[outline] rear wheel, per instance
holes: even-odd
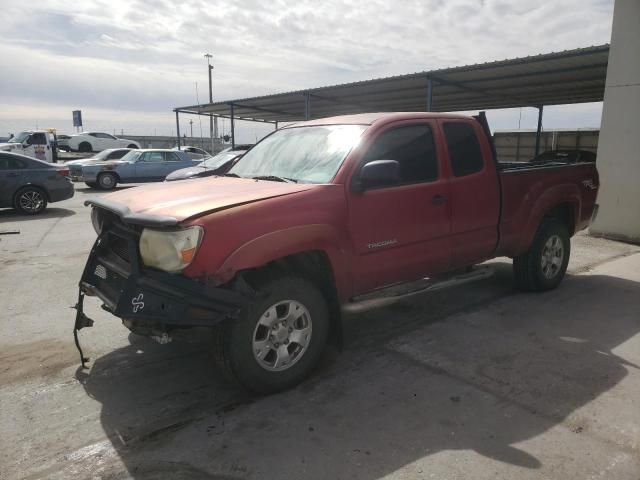
[[[268,280],[258,287],[257,300],[243,309],[238,319],[231,320],[216,330],[214,347],[218,363],[226,375],[236,380],[245,388],[260,393],[271,393],[290,388],[304,379],[318,363],[327,341],[329,330],[329,321],[327,304],[319,289],[311,282],[300,277],[286,276]]]
[[[542,291],[556,288],[562,280],[566,272],[570,255],[570,237],[566,225],[558,219],[551,218],[546,220],[540,225],[530,249],[522,255],[514,258],[514,276],[518,288],[527,291]]]
[[[114,173],[108,172],[100,173],[97,178],[97,185],[99,189],[106,190],[110,190],[114,188],[117,184],[118,178]]]
[[[90,143],[85,141],[80,143],[78,148],[80,152],[91,152],[92,150],[92,146]]]
[[[35,215],[44,211],[47,205],[47,200],[44,191],[36,187],[24,187],[17,192],[14,198],[14,206],[16,210],[25,215]]]

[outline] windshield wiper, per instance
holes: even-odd
[[[221,176],[227,177],[242,178],[244,178],[235,173],[223,173],[225,174],[221,174]]]
[[[294,179],[286,177],[282,177],[273,175],[264,175],[260,176],[255,176],[251,178],[258,180],[276,181],[288,183],[298,183],[298,181]]]

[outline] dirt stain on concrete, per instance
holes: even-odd
[[[22,382],[33,379],[52,376],[61,370],[78,362],[78,355],[73,344],[56,339],[45,339],[16,345],[7,345],[0,347],[0,385],[6,385],[18,382]]]

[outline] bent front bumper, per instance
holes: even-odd
[[[94,322],[83,314],[84,296],[95,296],[101,300],[105,310],[122,319],[125,326],[138,333],[167,332],[176,328],[203,326],[212,326],[227,318],[234,318],[246,302],[248,297],[232,290],[210,286],[182,276],[144,268],[140,264],[137,244],[138,232],[129,226],[112,224],[108,231],[103,231],[92,248],[79,284],[79,294],[74,334],[77,340],[77,331],[86,326],[91,326]],[[80,351],[84,366],[84,358],[77,342]]]

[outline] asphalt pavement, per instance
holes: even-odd
[[[329,349],[315,375],[293,390],[266,397],[252,396],[227,383],[212,369],[207,331],[186,333],[166,346],[129,333],[116,318],[101,310],[93,298],[85,303],[88,315],[97,323],[80,334],[90,360],[90,370],[81,370],[72,335],[77,282],[95,236],[84,200],[100,193],[78,184],[75,198],[52,205],[39,217],[23,217],[10,210],[0,210],[0,230],[19,230],[20,234],[0,236],[0,414],[0,479],[165,479],[465,479],[639,479],[640,466],[640,247],[579,235],[574,238],[569,274],[558,290],[541,294],[524,294],[513,291],[509,259],[491,261],[497,273],[487,280],[417,297],[377,311],[346,317],[344,350]]]

